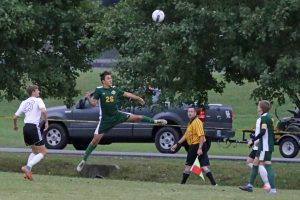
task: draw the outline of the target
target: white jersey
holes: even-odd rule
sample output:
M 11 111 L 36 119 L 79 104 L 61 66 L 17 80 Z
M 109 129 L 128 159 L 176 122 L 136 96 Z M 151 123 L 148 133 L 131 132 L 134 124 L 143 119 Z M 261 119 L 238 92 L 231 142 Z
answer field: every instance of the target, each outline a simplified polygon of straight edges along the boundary
M 40 120 L 41 116 L 41 109 L 46 109 L 45 105 L 42 99 L 40 98 L 33 97 L 29 97 L 29 98 L 23 101 L 22 102 L 19 107 L 15 115 L 18 116 L 22 115 L 23 113 L 25 114 L 24 123 L 30 123 L 34 124 L 39 125 Z
M 260 133 L 261 123 L 261 118 L 259 117 L 256 122 L 256 124 L 255 128 L 256 126 L 255 131 L 255 137 Z M 254 150 L 258 150 L 258 146 L 255 145 L 254 144 L 252 149 Z

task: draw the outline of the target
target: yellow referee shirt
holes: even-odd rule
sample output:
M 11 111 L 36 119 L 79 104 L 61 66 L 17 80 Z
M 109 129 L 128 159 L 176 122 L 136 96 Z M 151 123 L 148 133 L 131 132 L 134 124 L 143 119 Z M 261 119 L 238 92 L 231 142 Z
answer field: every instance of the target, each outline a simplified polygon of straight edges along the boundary
M 188 145 L 197 144 L 201 143 L 200 142 L 200 136 L 204 136 L 205 136 L 203 126 L 203 124 L 196 116 L 196 118 L 192 120 L 192 122 L 188 124 L 188 126 L 184 135 L 186 140 L 187 140 Z M 204 142 L 206 141 L 205 137 L 204 138 Z

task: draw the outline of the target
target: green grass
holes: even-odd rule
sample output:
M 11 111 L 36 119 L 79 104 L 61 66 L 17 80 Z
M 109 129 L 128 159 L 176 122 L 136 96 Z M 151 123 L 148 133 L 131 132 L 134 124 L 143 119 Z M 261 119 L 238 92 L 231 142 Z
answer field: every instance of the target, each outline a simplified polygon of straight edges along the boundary
M 139 181 L 165 183 L 178 183 L 181 178 L 182 171 L 185 163 L 185 159 L 167 158 L 139 158 L 117 157 L 101 157 L 91 156 L 88 161 L 88 164 L 115 164 L 120 166 L 120 170 L 111 174 L 111 176 L 107 179 L 116 180 Z M 237 186 L 246 183 L 249 176 L 250 170 L 243 161 L 210 160 L 211 164 L 211 169 L 217 182 L 221 186 Z M 51 175 L 60 176 L 79 177 L 75 169 L 82 157 L 73 155 L 49 155 L 43 161 L 33 168 L 34 178 L 38 175 Z M 280 189 L 300 189 L 299 181 L 300 171 L 299 164 L 281 163 L 273 163 L 273 169 L 276 175 L 276 187 Z M 7 172 L 20 172 L 20 167 L 27 161 L 28 154 L 22 153 L 0 153 L 0 161 L 1 159 L 0 171 Z M 209 185 L 207 178 L 205 182 L 195 175 L 191 175 L 188 181 L 188 184 L 193 185 Z M 263 185 L 259 177 L 257 177 L 256 187 Z
M 62 199 L 69 199 L 76 200 L 89 199 L 116 200 L 120 199 L 125 200 L 138 200 L 142 199 L 144 200 L 163 199 L 167 200 L 180 199 L 187 199 L 191 200 L 196 199 L 205 199 L 209 200 L 214 199 L 230 200 L 239 199 L 258 199 L 262 200 L 269 199 L 296 199 L 300 196 L 300 191 L 290 190 L 279 190 L 279 193 L 275 196 L 271 197 L 267 195 L 262 191 L 258 190 L 252 193 L 247 193 L 239 190 L 235 187 L 227 187 L 221 186 L 214 189 L 208 186 L 190 185 L 183 186 L 178 184 L 131 181 L 123 181 L 75 178 L 68 177 L 48 176 L 43 175 L 35 176 L 36 180 L 32 182 L 26 182 L 21 179 L 21 174 L 15 173 L 8 173 L 0 172 L 0 182 L 1 200 L 14 200 L 16 199 L 29 200 L 39 197 L 37 198 L 45 200 Z
M 209 94 L 209 99 L 210 103 L 221 103 L 225 105 L 229 105 L 233 107 L 234 115 L 234 121 L 233 125 L 236 132 L 236 138 L 241 139 L 242 135 L 242 129 L 247 129 L 252 128 L 257 118 L 255 101 L 249 100 L 251 91 L 255 88 L 255 84 L 251 83 L 248 83 L 242 86 L 239 86 L 229 82 L 222 95 L 211 92 Z M 4 101 L 0 103 L 0 147 L 24 147 L 21 127 L 23 126 L 22 118 L 18 120 L 18 125 L 20 128 L 17 132 L 12 130 L 12 120 L 11 118 L 21 102 L 17 101 L 8 102 Z M 99 73 L 104 69 L 94 68 L 93 71 L 81 74 L 77 82 L 77 89 L 81 90 L 83 96 L 86 91 L 92 91 L 96 86 L 100 84 Z M 96 150 L 111 151 L 130 151 L 153 152 L 157 152 L 154 144 L 136 144 L 126 143 L 122 144 L 117 143 L 109 145 L 103 145 Z M 234 145 L 234 144 L 227 148 L 225 144 L 214 143 L 210 151 L 210 154 L 236 155 L 246 156 L 250 150 L 244 145 Z M 289 101 L 286 105 L 279 107 L 280 116 L 288 116 L 291 115 L 284 110 L 294 107 Z M 46 106 L 49 107 L 63 104 L 61 100 L 51 99 L 45 99 Z M 280 155 L 277 149 L 273 156 L 279 157 Z M 72 145 L 68 145 L 66 149 L 74 149 Z M 274 114 L 274 109 L 277 105 L 274 105 L 272 111 Z M 183 149 L 180 153 L 185 153 Z M 222 75 L 218 75 L 220 79 Z

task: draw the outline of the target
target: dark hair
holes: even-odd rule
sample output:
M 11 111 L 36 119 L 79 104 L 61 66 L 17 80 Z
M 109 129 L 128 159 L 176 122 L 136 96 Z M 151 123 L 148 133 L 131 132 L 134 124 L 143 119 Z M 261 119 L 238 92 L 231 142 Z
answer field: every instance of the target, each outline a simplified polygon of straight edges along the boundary
M 194 106 L 189 106 L 188 109 L 192 108 L 192 110 L 193 108 L 195 112 L 197 112 L 197 108 Z
M 261 109 L 263 113 L 264 113 L 268 112 L 271 108 L 271 103 L 269 101 L 265 100 L 261 100 L 260 102 L 259 100 L 259 106 Z
M 39 88 L 38 87 L 37 85 L 29 85 L 26 89 L 28 95 L 31 96 L 33 91 L 34 91 Z
M 101 81 L 105 80 L 105 78 L 107 75 L 111 75 L 111 72 L 105 71 L 104 72 L 100 74 L 100 77 Z

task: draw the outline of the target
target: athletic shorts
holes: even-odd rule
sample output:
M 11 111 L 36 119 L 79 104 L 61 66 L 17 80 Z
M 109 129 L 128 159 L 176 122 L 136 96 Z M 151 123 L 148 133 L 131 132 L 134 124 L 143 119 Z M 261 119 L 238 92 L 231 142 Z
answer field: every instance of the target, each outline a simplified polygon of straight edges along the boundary
M 37 126 L 39 125 L 28 123 L 26 123 L 23 128 L 23 131 L 24 141 L 27 146 L 32 145 L 41 146 L 45 144 L 40 127 Z
M 257 150 L 253 150 L 252 148 L 252 151 L 250 153 L 248 157 L 253 158 L 251 159 L 255 159 L 257 152 Z
M 194 162 L 198 155 L 197 156 L 198 147 L 199 149 L 199 144 L 192 144 L 194 145 L 190 145 L 189 148 L 187 155 L 187 157 L 185 165 L 190 166 L 192 166 Z M 210 164 L 207 152 L 207 146 L 206 142 L 205 142 L 202 147 L 203 154 L 198 157 L 199 161 L 201 166 L 209 166 Z
M 258 157 L 259 161 L 271 161 L 272 157 L 272 151 L 257 151 L 256 157 Z
M 115 126 L 121 123 L 125 122 L 129 119 L 130 115 L 129 113 L 119 112 L 115 114 L 117 115 L 110 116 L 106 116 L 102 117 L 102 118 L 99 123 L 96 129 L 95 134 L 99 134 L 106 133 Z

